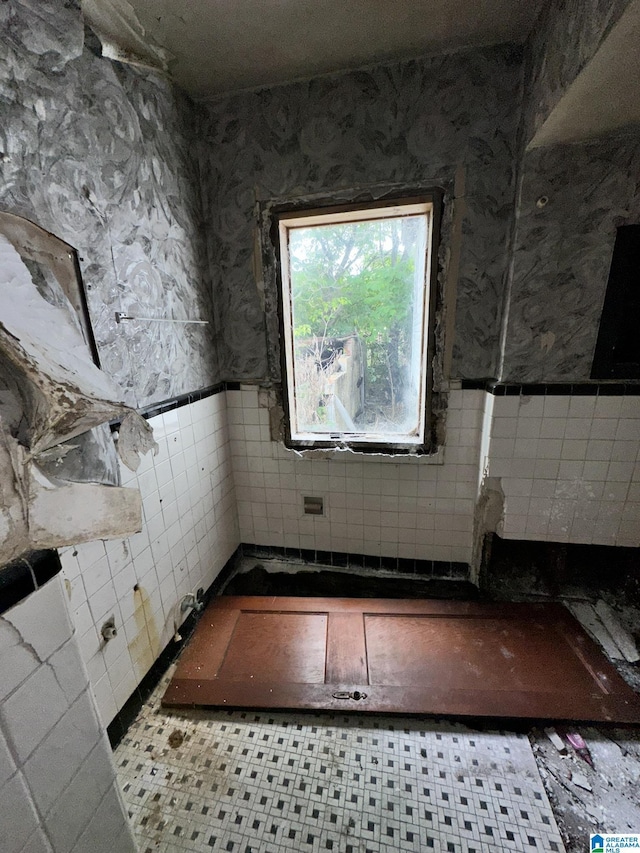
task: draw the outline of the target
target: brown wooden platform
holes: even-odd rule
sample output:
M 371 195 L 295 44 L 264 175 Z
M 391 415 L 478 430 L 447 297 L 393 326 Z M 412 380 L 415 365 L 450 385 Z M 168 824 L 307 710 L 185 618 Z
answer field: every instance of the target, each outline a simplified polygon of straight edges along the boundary
M 210 603 L 180 661 L 162 702 L 164 706 L 190 706 L 348 710 L 384 712 L 640 723 L 640 697 L 630 688 L 563 605 L 553 604 L 489 603 L 424 600 L 263 597 L 218 597 Z

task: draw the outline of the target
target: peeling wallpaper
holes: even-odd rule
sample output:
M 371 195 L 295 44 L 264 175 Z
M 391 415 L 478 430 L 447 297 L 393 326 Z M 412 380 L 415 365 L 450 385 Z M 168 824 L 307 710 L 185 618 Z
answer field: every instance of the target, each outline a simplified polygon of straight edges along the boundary
M 90 31 L 86 41 L 82 16 L 75 2 L 62 3 L 51 0 L 14 0 L 0 4 L 0 111 L 0 208 L 33 220 L 78 249 L 94 329 L 103 369 L 124 387 L 128 403 L 140 406 L 213 384 L 220 379 L 213 340 L 213 311 L 201 218 L 197 168 L 191 150 L 193 112 L 190 101 L 159 76 L 94 56 Z M 131 322 L 115 324 L 116 310 L 135 316 L 207 319 L 209 326 Z
M 589 380 L 617 226 L 640 221 L 640 137 L 637 132 L 578 145 L 564 145 L 530 151 L 526 154 L 513 260 L 513 276 L 502 380 L 524 382 Z M 548 196 L 548 204 L 540 209 L 535 201 L 542 196 Z
M 506 47 L 489 48 L 386 65 L 238 95 L 197 107 L 160 76 L 99 58 L 96 39 L 85 29 L 76 2 L 13 0 L 0 4 L 0 110 L 0 207 L 30 218 L 78 248 L 102 365 L 125 389 L 128 403 L 141 406 L 221 381 L 276 378 L 269 374 L 267 335 L 274 351 L 273 317 L 264 313 L 273 301 L 256 271 L 257 201 L 278 200 L 391 184 L 437 184 L 446 188 L 444 226 L 450 227 L 452 207 L 463 213 L 456 299 L 448 299 L 444 310 L 455 313 L 452 376 L 474 378 L 496 376 L 510 234 L 513 220 L 522 70 L 519 54 Z M 519 211 L 503 378 L 524 381 L 588 378 L 617 220 L 638 216 L 638 145 L 632 136 L 596 143 L 527 153 L 523 166 L 522 206 Z M 534 35 L 531 50 L 539 56 L 528 89 L 538 115 L 543 117 L 619 16 L 627 2 L 555 0 Z M 208 319 L 209 326 L 114 321 L 116 310 L 136 316 Z M 544 193 L 552 199 L 546 209 L 535 208 L 535 199 Z M 446 269 L 452 240 L 447 239 L 440 259 Z
M 344 189 L 391 183 L 452 185 L 458 165 L 463 167 L 466 186 L 459 201 L 465 209 L 456 312 L 453 375 L 465 377 L 489 376 L 495 374 L 509 227 L 513 211 L 515 144 L 520 98 L 520 56 L 504 46 L 387 65 L 234 96 L 201 107 L 198 136 L 209 252 L 218 318 L 217 334 L 221 339 L 221 373 L 228 379 L 258 379 L 268 377 L 265 313 L 254 267 L 256 201 L 285 200 L 316 193 L 338 193 Z
M 629 4 L 631 0 L 552 0 L 544 8 L 529 40 L 527 54 L 527 76 L 526 141 L 529 141 L 551 112 L 565 92 L 597 50 Z

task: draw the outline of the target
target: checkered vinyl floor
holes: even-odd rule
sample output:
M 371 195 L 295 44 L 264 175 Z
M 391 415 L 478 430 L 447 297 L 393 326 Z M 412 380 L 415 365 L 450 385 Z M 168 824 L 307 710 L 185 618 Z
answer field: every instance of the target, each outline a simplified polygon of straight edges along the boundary
M 398 851 L 423 851 L 437 853 L 484 853 L 488 851 L 565 851 L 526 736 L 511 733 L 477 732 L 458 724 L 416 718 L 250 711 L 164 711 L 158 704 L 169 680 L 166 676 L 115 752 L 117 768 L 141 853 L 283 853 L 288 850 L 305 853 L 394 853 Z

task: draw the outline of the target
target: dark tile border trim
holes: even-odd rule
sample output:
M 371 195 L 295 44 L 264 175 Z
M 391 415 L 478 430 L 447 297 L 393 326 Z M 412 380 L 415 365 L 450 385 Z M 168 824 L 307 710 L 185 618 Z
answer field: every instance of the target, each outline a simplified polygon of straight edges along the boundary
M 119 712 L 107 728 L 107 732 L 112 749 L 116 748 L 148 698 L 158 684 L 168 668 L 176 659 L 182 651 L 187 640 L 191 637 L 202 614 L 192 611 L 179 629 L 183 641 L 177 644 L 171 639 L 167 645 Z M 240 545 L 227 562 L 204 595 L 205 602 L 218 595 L 229 579 L 236 567 L 237 561 L 241 553 Z
M 500 382 L 490 378 L 460 380 L 462 390 L 483 390 L 495 396 L 522 396 L 565 395 L 580 396 L 635 396 L 640 395 L 640 382 L 603 382 L 591 381 L 571 383 L 518 383 Z M 221 382 L 194 392 L 187 393 L 141 408 L 138 412 L 146 419 L 152 418 L 165 412 L 185 406 L 225 391 L 239 391 L 242 384 L 254 384 L 247 380 L 246 382 Z M 119 419 L 110 423 L 111 429 L 116 430 L 119 425 Z
M 172 410 L 180 408 L 206 398 L 220 393 L 224 391 L 240 391 L 241 382 L 221 382 L 214 385 L 208 386 L 197 391 L 187 393 L 145 406 L 137 411 L 143 418 L 148 419 Z M 117 430 L 121 421 L 118 419 L 110 422 L 111 431 Z
M 146 419 L 159 415 L 165 412 L 185 406 L 227 390 L 226 383 L 222 382 L 215 385 L 206 387 L 197 391 L 184 394 L 168 399 L 159 403 L 155 403 L 141 409 L 139 413 Z
M 561 395 L 576 396 L 640 396 L 640 382 L 609 382 L 543 383 L 519 383 L 499 382 L 489 379 L 472 380 L 464 378 L 461 382 L 461 390 L 483 390 L 495 396 L 557 396 Z
M 487 390 L 487 385 L 496 380 L 488 379 L 461 379 L 461 386 L 462 390 Z
M 29 552 L 22 557 L 0 568 L 0 615 L 19 603 L 52 579 L 62 568 L 58 552 L 54 549 Z
M 242 556 L 265 560 L 273 559 L 338 568 L 365 569 L 377 571 L 393 571 L 406 574 L 443 579 L 469 580 L 469 567 L 467 563 L 386 557 L 347 553 L 260 545 L 243 543 L 241 546 Z

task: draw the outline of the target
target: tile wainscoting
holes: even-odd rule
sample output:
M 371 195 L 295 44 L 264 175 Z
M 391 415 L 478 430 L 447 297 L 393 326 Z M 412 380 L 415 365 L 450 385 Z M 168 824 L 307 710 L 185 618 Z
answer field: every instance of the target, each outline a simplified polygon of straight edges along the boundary
M 325 459 L 297 453 L 270 439 L 268 409 L 260 406 L 257 386 L 242 385 L 239 391 L 227 391 L 229 427 L 241 540 L 259 545 L 361 554 L 404 559 L 421 559 L 467 563 L 471 560 L 474 510 L 477 488 L 484 391 L 461 390 L 450 393 L 446 447 L 433 456 L 407 457 L 358 454 L 330 451 Z M 304 515 L 303 497 L 307 495 L 324 498 L 324 516 Z
M 524 393 L 518 396 L 497 396 L 491 398 L 493 406 L 485 468 L 488 476 L 499 478 L 505 498 L 503 523 L 497 532 L 505 538 L 640 547 L 640 396 L 633 394 L 611 396 L 607 394 L 554 394 L 528 395 Z
M 334 453 L 329 459 L 297 453 L 270 439 L 269 410 L 262 406 L 258 385 L 220 385 L 195 402 L 185 398 L 177 408 L 170 402 L 149 419 L 160 447 L 157 457 L 146 456 L 137 473 L 123 472 L 126 484 L 141 488 L 145 521 L 142 533 L 123 541 L 97 542 L 61 551 L 63 571 L 82 651 L 105 727 L 116 717 L 173 636 L 176 606 L 183 595 L 200 587 L 208 588 L 241 542 L 303 556 L 309 553 L 355 554 L 380 560 L 380 568 L 399 567 L 415 561 L 460 567 L 471 564 L 477 503 L 484 476 L 492 478 L 504 495 L 504 512 L 496 530 L 503 538 L 627 546 L 640 546 L 640 395 L 620 389 L 563 388 L 539 386 L 475 387 L 450 391 L 445 446 L 435 456 L 415 458 Z M 324 498 L 324 516 L 308 516 L 302 511 L 305 494 Z M 119 636 L 105 645 L 100 636 L 101 624 L 114 614 Z
M 433 457 L 367 457 L 337 452 L 332 459 L 300 455 L 270 440 L 268 410 L 260 406 L 257 387 L 246 385 L 227 393 L 229 426 L 241 539 L 258 545 L 295 549 L 355 553 L 391 558 L 471 563 L 474 517 L 481 481 L 487 476 L 497 479 L 504 494 L 504 516 L 496 531 L 506 538 L 640 547 L 640 397 L 635 386 L 499 386 L 489 383 L 488 390 L 476 387 L 450 391 L 445 447 Z M 324 516 L 303 515 L 304 495 L 324 497 Z
M 187 616 L 178 609 L 181 597 L 202 587 L 207 590 L 240 543 L 226 419 L 226 400 L 223 387 L 216 393 L 148 418 L 160 449 L 156 455 L 146 454 L 136 474 L 122 468 L 123 485 L 141 489 L 144 519 L 142 532 L 125 540 L 99 541 L 61 550 L 61 561 L 82 654 L 88 670 L 103 724 L 107 726 L 119 712 L 173 636 L 175 629 Z M 101 625 L 114 615 L 118 635 L 105 644 L 100 633 Z
M 136 848 L 118 785 L 109 742 L 100 723 L 68 609 L 62 576 L 58 574 L 0 616 L 0 655 L 3 677 L 0 686 L 0 843 L 3 853 L 109 853 L 135 853 Z

